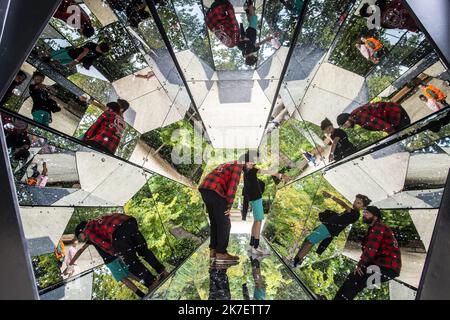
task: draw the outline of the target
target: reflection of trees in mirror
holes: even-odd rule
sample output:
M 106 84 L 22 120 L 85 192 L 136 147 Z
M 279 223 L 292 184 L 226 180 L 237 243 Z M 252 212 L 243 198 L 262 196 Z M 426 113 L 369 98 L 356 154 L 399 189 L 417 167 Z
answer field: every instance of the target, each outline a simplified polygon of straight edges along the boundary
M 92 296 L 92 300 L 137 300 L 138 298 L 135 294 L 122 283 L 115 280 L 109 270 L 106 266 L 101 266 L 101 267 L 94 269 L 93 278 Z M 147 292 L 147 289 L 141 284 L 134 280 L 134 284 L 138 286 L 142 292 Z
M 35 256 L 31 258 L 34 273 L 38 290 L 41 290 L 62 281 L 63 280 L 59 266 L 56 258 L 54 253 L 49 253 L 39 256 Z
M 332 210 L 338 212 L 342 212 L 345 210 L 331 200 L 324 197 L 323 191 L 326 191 L 335 197 L 344 201 L 350 205 L 323 177 L 319 172 L 278 190 L 271 208 L 270 217 L 268 218 L 264 232 L 264 236 L 271 242 L 276 250 L 285 258 L 289 257 L 296 253 L 297 249 L 305 237 L 316 227 L 320 224 L 317 214 L 325 210 Z M 343 248 L 338 237 L 334 247 L 329 248 L 324 256 L 333 255 L 338 248 Z M 311 256 L 314 261 L 319 258 Z
M 125 213 L 133 216 L 138 220 L 141 231 L 148 240 L 152 250 L 154 248 L 156 256 L 163 261 L 176 265 L 190 254 L 208 235 L 208 223 L 202 206 L 203 203 L 197 190 L 192 189 L 180 184 L 159 176 L 153 176 L 148 182 L 124 207 Z M 165 233 L 161 223 L 168 229 L 169 234 Z M 171 256 L 171 250 L 169 244 L 175 251 L 173 256 Z
M 364 77 L 374 66 L 373 63 L 365 59 L 355 47 L 356 41 L 363 35 L 370 35 L 381 41 L 386 48 L 390 50 L 391 46 L 383 30 L 379 29 L 372 31 L 367 28 L 367 20 L 361 17 L 353 16 L 348 22 L 339 36 L 336 47 L 334 49 L 329 59 L 330 62 L 349 71 L 356 73 Z
M 99 37 L 101 41 L 105 41 L 109 43 L 111 47 L 110 52 L 106 55 L 104 55 L 97 60 L 95 64 L 96 68 L 111 81 L 119 79 L 131 74 L 148 66 L 143 57 L 139 52 L 132 37 L 122 25 L 118 21 L 102 29 Z
M 347 13 L 354 1 L 355 0 L 312 0 L 307 7 L 304 22 L 301 27 L 301 32 L 297 41 L 302 44 L 308 44 L 326 49 L 330 47 L 339 29 L 340 24 L 346 16 Z
M 207 63 L 212 67 L 214 67 L 207 30 L 202 9 L 201 0 L 173 0 L 172 2 L 174 6 L 176 14 L 178 15 L 182 30 L 187 41 L 187 45 L 195 55 Z
M 147 20 L 146 20 L 140 24 L 138 29 L 147 45 L 152 49 L 160 49 L 165 48 L 165 45 L 157 28 L 153 21 L 154 20 L 149 19 Z
M 115 96 L 115 90 L 111 83 L 106 81 L 85 75 L 80 73 L 69 75 L 68 79 L 71 81 L 91 96 L 100 102 L 105 103 L 109 102 L 111 96 Z
M 187 49 L 186 48 L 186 43 L 185 34 L 182 29 L 177 15 L 173 7 L 171 1 L 169 6 L 159 6 L 157 10 L 165 31 L 170 41 L 171 45 L 175 52 Z
M 320 156 L 319 157 L 320 151 L 316 146 L 312 137 L 312 135 L 316 135 L 316 137 L 321 137 L 322 133 L 319 127 L 307 121 L 302 121 L 292 118 L 283 123 L 280 128 L 279 135 L 280 142 L 279 146 L 281 155 L 280 163 L 282 168 L 281 171 L 291 177 L 295 177 L 301 174 L 308 165 L 308 160 L 304 159 L 303 152 L 309 152 L 316 156 L 317 162 L 318 164 Z
M 300 269 L 296 272 L 308 287 L 318 296 L 323 299 L 332 300 L 342 284 L 345 280 L 348 274 L 352 273 L 356 267 L 356 262 L 340 254 L 338 257 L 331 258 Z M 359 293 L 355 300 L 389 300 L 389 284 L 384 282 L 381 286 L 381 290 L 372 290 L 366 289 Z
M 165 127 L 153 130 L 142 135 L 141 139 L 158 153 L 163 159 L 172 164 L 179 173 L 192 179 L 196 183 L 198 183 L 203 172 L 205 164 L 194 164 L 193 162 L 196 152 L 195 148 L 200 146 L 194 146 L 194 128 L 190 122 L 186 120 L 182 120 Z M 173 163 L 172 158 L 172 152 L 178 152 L 181 150 L 186 151 L 190 150 L 190 163 Z M 204 150 L 208 144 L 205 139 L 202 139 L 201 149 Z M 178 130 L 180 130 L 180 135 L 176 140 L 172 135 Z M 190 134 L 186 136 L 182 134 L 184 130 Z

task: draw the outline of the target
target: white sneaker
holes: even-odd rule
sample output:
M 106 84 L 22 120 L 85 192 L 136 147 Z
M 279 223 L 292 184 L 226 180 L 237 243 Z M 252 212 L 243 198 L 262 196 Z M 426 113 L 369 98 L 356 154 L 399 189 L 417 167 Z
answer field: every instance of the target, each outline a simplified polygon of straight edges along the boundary
M 265 250 L 260 247 L 259 246 L 256 250 L 253 246 L 251 252 L 251 253 L 255 255 L 270 255 L 270 252 L 269 252 Z

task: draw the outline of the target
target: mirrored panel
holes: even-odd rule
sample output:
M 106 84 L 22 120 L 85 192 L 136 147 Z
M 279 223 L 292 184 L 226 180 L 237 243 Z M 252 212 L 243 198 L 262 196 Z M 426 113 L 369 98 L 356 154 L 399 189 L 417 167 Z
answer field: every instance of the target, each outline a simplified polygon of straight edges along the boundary
M 324 153 L 325 164 L 344 158 L 439 111 L 447 106 L 448 73 L 423 33 L 418 29 L 408 11 L 399 1 L 387 2 L 382 1 L 376 2 L 381 16 L 381 26 L 370 26 L 372 20 L 367 10 L 374 3 L 365 1 L 343 1 L 339 3 L 323 1 L 313 1 L 306 7 L 305 18 L 298 40 L 299 50 L 294 52 L 280 91 L 279 104 L 286 108 L 287 117 L 295 117 L 323 128 L 319 145 L 330 146 Z M 401 9 L 405 17 L 399 25 L 390 20 L 389 12 Z M 276 120 L 279 111 L 276 106 L 271 117 L 271 122 L 280 123 Z M 317 38 L 321 33 L 326 40 L 322 45 Z M 323 27 L 323 23 L 327 24 L 333 28 Z M 273 124 L 269 123 L 269 131 Z
M 184 163 L 180 165 L 174 162 L 168 154 L 160 154 L 162 145 L 146 144 L 147 139 L 139 139 L 144 134 L 151 134 L 155 130 L 155 136 L 161 134 L 158 138 L 173 147 L 174 143 L 169 135 L 178 128 L 185 128 L 191 132 L 201 118 L 191 106 L 191 99 L 144 1 L 79 1 L 65 0 L 61 4 L 38 41 L 1 103 L 3 107 L 19 113 L 43 125 L 77 138 L 97 149 L 135 163 L 187 184 L 195 183 L 201 173 L 200 164 Z M 177 13 L 183 17 L 184 25 L 188 25 L 191 12 L 188 5 L 170 3 L 164 6 L 158 5 L 158 10 L 166 14 L 168 21 L 178 21 Z M 201 102 L 207 95 L 203 87 L 197 86 L 198 92 L 203 91 L 203 95 L 196 95 Z M 193 66 L 193 55 L 186 57 L 185 66 Z M 196 6 L 202 16 L 201 2 L 191 4 Z M 69 9 L 75 10 L 75 16 L 67 14 Z M 191 42 L 205 37 L 196 36 Z M 195 143 L 186 140 L 185 145 Z M 204 23 L 198 19 L 197 24 Z

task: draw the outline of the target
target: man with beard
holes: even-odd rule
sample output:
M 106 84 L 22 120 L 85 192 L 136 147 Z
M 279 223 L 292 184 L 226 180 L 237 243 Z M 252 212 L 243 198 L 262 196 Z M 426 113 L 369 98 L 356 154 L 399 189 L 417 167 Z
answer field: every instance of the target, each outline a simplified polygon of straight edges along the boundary
M 357 294 L 370 285 L 383 283 L 393 279 L 400 275 L 401 265 L 401 253 L 397 241 L 391 228 L 382 222 L 382 215 L 380 209 L 374 206 L 368 206 L 364 211 L 363 222 L 370 226 L 362 242 L 362 254 L 360 259 L 354 272 L 349 275 L 335 296 L 334 300 L 353 300 Z

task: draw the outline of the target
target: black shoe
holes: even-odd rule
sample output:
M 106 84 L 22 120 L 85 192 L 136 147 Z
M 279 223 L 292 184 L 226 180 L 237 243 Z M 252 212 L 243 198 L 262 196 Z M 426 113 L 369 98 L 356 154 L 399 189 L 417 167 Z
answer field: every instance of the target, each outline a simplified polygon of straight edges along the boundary
M 146 296 L 142 291 L 138 289 L 135 293 L 138 297 L 142 299 L 143 298 Z
M 293 267 L 296 268 L 300 266 L 301 266 L 302 262 L 303 262 L 303 258 L 302 260 L 297 256 L 295 256 L 293 263 Z

